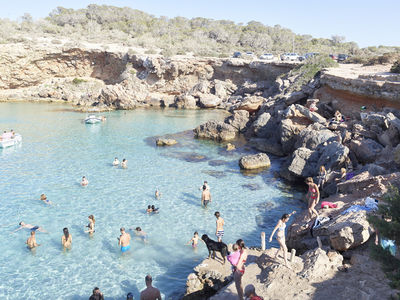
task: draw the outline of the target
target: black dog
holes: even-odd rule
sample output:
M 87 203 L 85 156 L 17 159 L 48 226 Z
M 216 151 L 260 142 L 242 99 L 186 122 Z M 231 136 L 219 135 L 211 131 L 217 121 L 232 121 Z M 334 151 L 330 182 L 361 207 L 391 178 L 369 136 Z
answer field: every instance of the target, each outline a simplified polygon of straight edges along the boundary
M 213 240 L 212 240 L 205 234 L 203 234 L 201 239 L 205 242 L 206 245 L 209 252 L 209 258 L 211 257 L 211 253 L 212 253 L 212 257 L 214 260 L 216 256 L 215 251 L 217 251 L 221 253 L 223 260 L 224 265 L 225 263 L 225 258 L 228 254 L 229 256 L 228 248 L 226 244 L 222 242 L 217 242 Z

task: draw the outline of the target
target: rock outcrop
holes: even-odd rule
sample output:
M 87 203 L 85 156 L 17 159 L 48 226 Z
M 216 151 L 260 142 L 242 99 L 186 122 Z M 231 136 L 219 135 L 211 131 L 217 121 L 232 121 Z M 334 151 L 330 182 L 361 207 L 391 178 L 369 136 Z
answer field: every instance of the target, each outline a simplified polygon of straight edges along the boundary
M 174 145 L 178 143 L 176 140 L 172 139 L 158 138 L 156 141 L 156 145 L 159 146 L 170 146 Z
M 250 170 L 258 169 L 263 168 L 270 167 L 271 163 L 269 157 L 264 153 L 258 153 L 258 154 L 243 156 L 239 161 L 239 165 L 241 169 Z

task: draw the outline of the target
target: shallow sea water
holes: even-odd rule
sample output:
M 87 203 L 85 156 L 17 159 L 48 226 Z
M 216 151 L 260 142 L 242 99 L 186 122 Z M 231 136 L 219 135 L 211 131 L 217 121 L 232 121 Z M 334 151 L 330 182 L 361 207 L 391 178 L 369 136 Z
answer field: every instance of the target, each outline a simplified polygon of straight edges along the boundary
M 127 292 L 133 292 L 135 299 L 139 299 L 139 291 L 145 288 L 144 278 L 147 273 L 153 275 L 153 282 L 167 299 L 180 299 L 184 292 L 187 275 L 208 253 L 202 243 L 195 254 L 190 246 L 185 246 L 195 231 L 215 239 L 215 211 L 219 210 L 225 221 L 225 243 L 232 243 L 241 237 L 249 246 L 260 246 L 260 232 L 265 231 L 268 237 L 276 222 L 283 213 L 302 209 L 301 195 L 273 176 L 281 162 L 273 157 L 271 168 L 257 174 L 243 174 L 238 167 L 239 156 L 252 151 L 243 146 L 233 153 L 228 153 L 215 142 L 193 139 L 191 132 L 182 133 L 212 118 L 223 119 L 225 113 L 218 111 L 145 110 L 108 112 L 105 124 L 85 125 L 82 121 L 87 114 L 68 111 L 69 106 L 60 104 L 26 103 L 0 103 L 0 130 L 13 129 L 24 137 L 21 146 L 0 150 L 0 299 L 88 299 L 94 286 L 98 286 L 108 299 L 125 299 Z M 145 245 L 133 235 L 132 248 L 126 255 L 121 255 L 117 239 L 121 226 L 128 228 L 140 227 L 149 235 L 149 243 Z M 41 226 L 50 233 L 37 233 L 37 242 L 41 244 L 34 253 L 28 250 L 24 244 L 30 233 L 24 229 L 10 235 L 20 221 Z M 209 181 L 213 201 L 207 210 L 200 207 L 200 190 L 203 180 Z M 154 136 L 173 134 L 180 144 L 160 149 L 154 146 Z M 68 227 L 73 238 L 72 251 L 63 252 L 60 241 L 63 227 Z M 84 231 L 91 213 L 96 217 L 96 231 L 91 239 Z M 128 169 L 115 168 L 111 164 L 115 156 L 128 159 Z M 144 210 L 150 203 L 161 209 L 158 215 L 147 215 Z M 38 200 L 41 193 L 45 193 L 53 205 L 49 207 Z M 84 188 L 78 184 L 84 174 L 91 183 Z M 156 187 L 163 193 L 160 200 L 153 199 Z

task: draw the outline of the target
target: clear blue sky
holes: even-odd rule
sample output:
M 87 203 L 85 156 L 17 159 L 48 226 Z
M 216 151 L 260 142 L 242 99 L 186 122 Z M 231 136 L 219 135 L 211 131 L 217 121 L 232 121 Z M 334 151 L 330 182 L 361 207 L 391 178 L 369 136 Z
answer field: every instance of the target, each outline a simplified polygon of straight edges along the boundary
M 246 23 L 252 20 L 258 21 L 271 26 L 278 24 L 300 34 L 310 34 L 316 37 L 330 38 L 334 34 L 346 36 L 346 41 L 356 41 L 361 47 L 379 45 L 400 46 L 400 0 L 273 0 L 143 0 L 70 0 L 66 1 L 54 0 L 16 0 L 4 1 L 0 13 L 0 18 L 16 19 L 26 12 L 31 14 L 35 19 L 47 16 L 50 11 L 58 6 L 70 8 L 83 8 L 92 3 L 112 5 L 122 7 L 127 6 L 147 12 L 156 16 L 164 16 L 171 17 L 180 16 L 189 18 L 196 17 L 202 17 L 216 19 L 226 19 Z

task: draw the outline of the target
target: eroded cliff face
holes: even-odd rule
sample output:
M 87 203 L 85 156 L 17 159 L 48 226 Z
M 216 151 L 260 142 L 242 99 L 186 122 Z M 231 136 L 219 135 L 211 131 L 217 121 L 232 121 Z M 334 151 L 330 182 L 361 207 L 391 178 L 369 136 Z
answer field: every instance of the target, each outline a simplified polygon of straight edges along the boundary
M 231 105 L 244 97 L 254 95 L 267 96 L 273 92 L 275 80 L 278 76 L 291 70 L 296 65 L 285 63 L 269 63 L 258 61 L 251 62 L 238 59 L 176 58 L 170 59 L 158 56 L 132 55 L 122 52 L 110 52 L 92 49 L 64 48 L 33 48 L 18 44 L 0 46 L 0 99 L 59 99 L 86 106 L 102 104 L 114 108 L 133 108 L 137 106 L 177 106 L 195 108 L 180 99 L 177 104 L 176 97 L 189 96 L 194 97 L 195 107 L 216 107 L 228 102 L 232 96 Z

